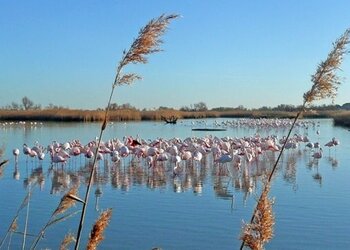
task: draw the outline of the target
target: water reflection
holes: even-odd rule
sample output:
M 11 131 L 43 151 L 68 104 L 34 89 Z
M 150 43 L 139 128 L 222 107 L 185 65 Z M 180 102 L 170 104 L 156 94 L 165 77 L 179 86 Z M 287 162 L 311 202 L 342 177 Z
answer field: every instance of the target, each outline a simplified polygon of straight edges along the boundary
M 36 167 L 31 170 L 30 175 L 26 177 L 23 181 L 23 185 L 26 190 L 28 187 L 29 186 L 33 186 L 37 184 L 38 184 L 41 190 L 44 188 L 45 183 L 45 179 L 43 171 L 43 167 L 41 165 L 37 167 Z
M 175 170 L 173 161 L 157 161 L 151 167 L 144 158 L 138 158 L 134 156 L 129 156 L 118 162 L 112 162 L 109 156 L 98 162 L 94 177 L 96 211 L 99 209 L 98 203 L 103 194 L 103 187 L 109 185 L 113 188 L 128 192 L 132 187 L 143 186 L 152 189 L 169 189 L 177 193 L 190 191 L 197 195 L 203 194 L 206 188 L 212 188 L 216 197 L 220 199 L 231 200 L 233 205 L 234 196 L 237 191 L 243 193 L 243 201 L 244 205 L 250 195 L 257 192 L 260 180 L 269 172 L 276 160 L 276 152 L 265 152 L 252 161 L 243 161 L 239 167 L 232 162 L 222 163 L 215 162 L 212 152 L 204 156 L 201 161 L 185 160 L 178 163 Z M 67 191 L 71 186 L 87 185 L 92 166 L 92 160 L 84 160 L 82 164 L 75 160 L 64 164 L 50 164 L 45 172 L 42 162 L 36 163 L 27 163 L 26 167 L 31 169 L 24 181 L 24 188 L 37 183 L 43 189 L 46 179 L 50 179 L 50 194 L 61 194 Z M 319 168 L 319 159 L 315 160 L 311 157 L 309 151 L 301 149 L 295 149 L 285 152 L 277 169 L 286 183 L 290 184 L 294 190 L 297 186 L 297 166 L 303 161 L 305 166 L 310 169 L 313 180 L 322 185 L 322 174 Z M 326 162 L 335 169 L 338 163 L 336 158 L 328 157 Z M 17 181 L 20 177 L 19 164 L 15 163 L 13 176 Z

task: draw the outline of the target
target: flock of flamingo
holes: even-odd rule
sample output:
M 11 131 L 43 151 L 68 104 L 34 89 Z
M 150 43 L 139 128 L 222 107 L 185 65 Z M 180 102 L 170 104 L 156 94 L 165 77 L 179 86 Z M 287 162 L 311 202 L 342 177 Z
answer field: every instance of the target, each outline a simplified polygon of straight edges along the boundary
M 313 159 L 321 159 L 323 152 L 320 142 L 311 142 L 308 136 L 295 133 L 287 142 L 285 137 L 278 138 L 278 136 L 272 135 L 263 137 L 258 134 L 250 137 L 235 138 L 231 137 L 220 138 L 215 136 L 210 135 L 202 137 L 189 137 L 183 140 L 178 138 L 166 139 L 146 140 L 129 136 L 120 140 L 116 138 L 101 142 L 99 147 L 97 148 L 98 143 L 97 139 L 91 141 L 84 145 L 78 140 L 74 140 L 62 143 L 54 141 L 47 146 L 41 145 L 37 142 L 31 147 L 24 143 L 22 152 L 28 158 L 36 159 L 40 161 L 44 160 L 45 154 L 49 155 L 52 164 L 57 164 L 61 163 L 63 166 L 68 163 L 74 158 L 84 156 L 86 160 L 93 159 L 97 152 L 97 161 L 105 159 L 117 163 L 123 158 L 136 159 L 150 168 L 154 167 L 160 162 L 168 162 L 173 164 L 173 171 L 175 175 L 182 170 L 179 163 L 184 161 L 201 162 L 202 158 L 211 153 L 214 163 L 220 164 L 231 163 L 234 167 L 239 168 L 243 162 L 248 163 L 258 159 L 260 155 L 264 155 L 267 152 L 276 152 L 280 151 L 282 146 L 285 142 L 285 149 L 290 150 L 298 148 L 304 143 L 304 150 L 309 150 Z M 256 120 L 253 124 L 250 119 L 241 119 L 228 124 L 216 124 L 216 126 L 230 125 L 231 126 L 241 126 L 249 122 L 250 126 L 259 126 L 267 124 L 272 127 L 278 126 L 287 127 L 291 120 L 273 119 L 268 123 L 264 120 Z M 335 147 L 340 144 L 338 139 L 333 138 L 323 146 L 327 147 Z M 17 163 L 21 151 L 17 148 L 12 151 Z M 310 124 L 303 122 L 300 126 L 309 126 Z

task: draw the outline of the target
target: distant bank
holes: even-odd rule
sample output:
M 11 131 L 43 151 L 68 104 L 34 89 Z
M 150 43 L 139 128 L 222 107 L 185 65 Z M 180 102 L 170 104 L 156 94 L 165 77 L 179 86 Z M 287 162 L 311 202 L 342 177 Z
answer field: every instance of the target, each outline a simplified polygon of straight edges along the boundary
M 145 111 L 130 109 L 122 109 L 110 111 L 109 120 L 112 121 L 144 121 L 149 120 L 160 121 L 165 117 L 175 117 L 179 119 L 193 119 L 216 118 L 295 118 L 296 112 L 277 111 L 245 110 L 219 111 L 182 111 L 169 109 L 165 110 Z M 84 110 L 62 109 L 46 109 L 44 110 L 0 110 L 0 121 L 43 121 L 66 122 L 95 122 L 102 121 L 104 113 L 104 110 Z M 303 116 L 305 118 L 333 118 L 335 125 L 350 127 L 350 111 L 338 110 L 331 111 L 305 112 Z

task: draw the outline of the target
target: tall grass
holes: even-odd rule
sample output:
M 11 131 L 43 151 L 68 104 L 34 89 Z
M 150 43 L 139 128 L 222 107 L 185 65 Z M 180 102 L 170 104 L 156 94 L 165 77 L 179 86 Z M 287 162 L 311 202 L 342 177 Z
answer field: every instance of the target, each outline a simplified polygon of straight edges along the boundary
M 350 127 L 350 111 L 341 111 L 343 112 L 338 112 L 334 114 L 333 113 L 334 124 L 340 126 Z
M 243 110 L 221 111 L 215 111 L 211 110 L 205 111 L 182 111 L 173 109 L 161 110 L 143 111 L 132 109 L 120 109 L 118 110 L 110 110 L 108 120 L 111 121 L 162 121 L 161 117 L 169 117 L 174 116 L 180 119 L 193 119 L 216 118 L 294 118 L 297 112 L 278 111 L 268 110 Z M 0 120 L 5 121 L 22 121 L 73 122 L 100 122 L 104 120 L 104 111 L 96 110 L 77 110 L 64 109 L 60 110 L 30 110 L 24 111 L 4 110 L 0 110 Z M 309 111 L 305 110 L 303 113 L 303 118 L 333 118 L 339 110 L 329 111 Z
M 335 42 L 333 47 L 326 60 L 320 63 L 315 73 L 311 79 L 313 83 L 310 90 L 303 95 L 303 104 L 300 110 L 295 117 L 291 127 L 280 151 L 277 159 L 269 174 L 250 221 L 243 227 L 243 231 L 241 237 L 242 243 L 240 249 L 242 249 L 245 245 L 252 249 L 263 249 L 264 244 L 272 238 L 273 232 L 274 218 L 272 212 L 271 201 L 267 198 L 270 190 L 271 181 L 292 131 L 297 120 L 302 114 L 307 106 L 312 104 L 314 101 L 329 98 L 334 99 L 337 93 L 338 87 L 341 83 L 340 79 L 336 74 L 344 57 L 349 51 L 346 46 L 349 42 L 350 36 L 350 29 L 347 29 L 341 37 Z
M 170 21 L 178 17 L 177 15 L 162 15 L 156 19 L 151 20 L 145 27 L 141 29 L 138 36 L 134 41 L 128 51 L 124 51 L 122 59 L 119 63 L 114 81 L 108 101 L 107 107 L 104 113 L 104 116 L 100 131 L 92 167 L 88 183 L 84 200 L 83 207 L 78 229 L 75 249 L 79 249 L 80 240 L 84 222 L 87 207 L 89 200 L 89 196 L 95 170 L 98 152 L 100 146 L 103 133 L 106 127 L 109 116 L 109 110 L 114 91 L 117 86 L 126 85 L 130 85 L 136 80 L 140 79 L 141 77 L 135 73 L 122 73 L 125 67 L 130 64 L 147 63 L 147 58 L 146 56 L 160 51 L 160 44 L 163 42 L 160 38 L 165 32 Z

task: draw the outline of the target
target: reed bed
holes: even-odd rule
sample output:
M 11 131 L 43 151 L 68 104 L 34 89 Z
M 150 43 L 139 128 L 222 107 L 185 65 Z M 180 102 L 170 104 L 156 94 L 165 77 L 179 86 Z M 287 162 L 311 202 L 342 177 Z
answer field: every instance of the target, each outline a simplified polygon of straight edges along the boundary
M 15 121 L 53 121 L 60 122 L 58 121 L 71 122 L 90 122 L 101 121 L 103 118 L 103 111 L 78 110 L 68 109 L 54 109 L 52 110 L 4 110 L 0 111 L 0 120 Z
M 169 117 L 174 116 L 180 119 L 193 119 L 216 118 L 294 118 L 297 112 L 278 111 L 244 110 L 220 111 L 182 111 L 173 109 L 165 110 L 140 111 L 135 109 L 110 110 L 108 120 L 117 122 L 122 121 L 161 121 L 162 117 Z M 43 121 L 66 122 L 101 122 L 104 118 L 104 111 L 96 110 L 77 110 L 64 109 L 60 110 L 22 110 L 18 111 L 10 110 L 0 110 L 0 120 L 5 121 Z M 339 110 L 335 110 L 333 111 L 305 111 L 303 114 L 303 118 L 332 118 L 338 116 Z M 344 110 L 343 112 L 344 116 L 346 113 Z
M 339 112 L 335 112 L 332 117 L 334 121 L 334 125 L 348 127 L 350 127 L 350 111 L 343 111 Z

